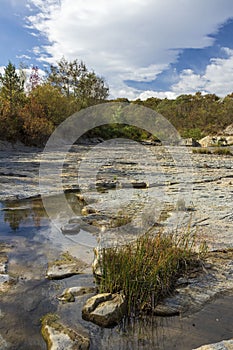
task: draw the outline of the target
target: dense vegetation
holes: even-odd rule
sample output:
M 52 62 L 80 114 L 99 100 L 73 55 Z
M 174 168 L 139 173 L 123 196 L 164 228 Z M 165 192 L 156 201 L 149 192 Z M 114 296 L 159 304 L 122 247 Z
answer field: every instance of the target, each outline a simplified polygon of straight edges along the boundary
M 58 125 L 73 113 L 83 108 L 105 101 L 108 96 L 108 90 L 103 79 L 99 77 L 93 72 L 88 71 L 84 63 L 76 60 L 69 62 L 63 58 L 58 62 L 56 66 L 51 65 L 47 72 L 47 76 L 42 79 L 39 75 L 39 71 L 37 67 L 33 67 L 30 76 L 29 81 L 26 85 L 26 72 L 24 68 L 20 68 L 19 72 L 11 62 L 5 68 L 4 74 L 0 75 L 0 139 L 12 141 L 19 140 L 26 144 L 40 146 L 44 144 L 57 125 Z
M 55 65 L 50 65 L 46 76 L 42 78 L 37 67 L 33 67 L 27 84 L 25 69 L 20 66 L 18 70 L 10 61 L 0 78 L 0 139 L 5 139 L 11 141 L 21 140 L 24 144 L 41 146 L 45 144 L 49 136 L 58 125 L 73 113 L 83 108 L 108 101 L 107 100 L 109 92 L 104 80 L 96 75 L 93 71 L 89 71 L 83 62 L 76 60 L 69 62 L 64 57 Z M 183 137 L 191 137 L 199 139 L 208 134 L 214 134 L 222 130 L 228 125 L 232 123 L 233 117 L 233 93 L 221 98 L 213 94 L 203 95 L 199 92 L 194 95 L 182 95 L 173 100 L 155 98 L 153 97 L 143 101 L 139 99 L 134 101 L 129 101 L 125 98 L 118 98 L 113 102 L 132 102 L 150 108 L 160 113 L 173 124 Z M 114 124 L 91 130 L 88 136 L 100 136 L 105 138 L 118 137 L 128 137 L 138 140 L 153 137 L 144 130 L 139 130 L 133 126 Z

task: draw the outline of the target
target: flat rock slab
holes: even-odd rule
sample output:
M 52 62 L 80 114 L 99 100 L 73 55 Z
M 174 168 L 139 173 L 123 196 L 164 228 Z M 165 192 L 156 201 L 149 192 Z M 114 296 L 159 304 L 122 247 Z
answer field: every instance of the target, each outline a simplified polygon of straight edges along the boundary
M 229 339 L 231 340 L 224 340 L 220 342 L 212 344 L 204 345 L 193 350 L 232 350 L 233 348 L 233 339 Z
M 60 259 L 56 260 L 53 262 L 49 263 L 48 268 L 46 274 L 46 278 L 51 279 L 60 279 L 68 277 L 77 274 L 81 273 L 88 265 L 86 263 L 79 259 L 70 255 L 69 253 L 63 253 Z
M 117 293 L 115 294 L 107 293 L 103 293 L 94 296 L 88 299 L 82 310 L 82 316 L 84 320 L 90 321 L 102 327 L 110 327 L 114 326 L 120 322 L 124 316 L 126 312 L 126 301 L 125 296 Z
M 227 291 L 232 292 L 233 288 L 233 249 L 211 252 L 208 254 L 202 269 L 198 271 L 188 278 L 182 278 L 178 280 L 176 289 L 173 295 L 166 298 L 154 308 L 154 314 L 160 316 L 171 316 L 181 314 L 190 314 L 199 310 L 208 302 L 214 299 L 218 295 Z

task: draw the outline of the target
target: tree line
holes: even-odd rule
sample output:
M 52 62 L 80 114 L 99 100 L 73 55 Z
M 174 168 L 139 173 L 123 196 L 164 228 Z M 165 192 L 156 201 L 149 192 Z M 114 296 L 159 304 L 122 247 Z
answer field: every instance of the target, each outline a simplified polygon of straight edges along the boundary
M 38 67 L 32 67 L 29 78 L 27 80 L 26 71 L 22 66 L 17 70 L 15 65 L 9 62 L 0 76 L 0 139 L 11 141 L 13 142 L 18 140 L 27 145 L 43 146 L 48 138 L 56 127 L 69 116 L 80 109 L 106 101 L 109 94 L 109 90 L 103 78 L 97 76 L 94 71 L 89 71 L 84 63 L 76 60 L 70 62 L 63 58 L 55 65 L 50 65 L 45 77 L 40 77 Z
M 84 108 L 101 103 L 108 102 L 109 90 L 103 78 L 97 76 L 94 71 L 89 71 L 82 61 L 75 60 L 70 62 L 63 58 L 54 65 L 50 65 L 44 77 L 40 76 L 38 67 L 32 66 L 29 79 L 27 79 L 24 67 L 16 69 L 15 65 L 9 62 L 0 78 L 0 139 L 8 140 L 13 142 L 19 140 L 28 145 L 43 146 L 55 128 L 70 115 Z M 187 94 L 181 95 L 174 99 L 163 99 L 152 97 L 144 101 L 139 99 L 131 101 L 125 98 L 120 98 L 110 101 L 119 102 L 135 103 L 152 109 L 161 114 L 171 122 L 180 133 L 182 137 L 192 137 L 198 140 L 208 134 L 216 134 L 233 122 L 233 93 L 221 98 L 214 94 L 202 94 L 198 91 L 195 95 Z M 137 140 L 156 137 L 143 130 L 127 125 L 119 125 L 118 123 L 97 128 L 89 132 L 89 137 L 100 136 L 104 138 L 119 137 L 125 137 Z

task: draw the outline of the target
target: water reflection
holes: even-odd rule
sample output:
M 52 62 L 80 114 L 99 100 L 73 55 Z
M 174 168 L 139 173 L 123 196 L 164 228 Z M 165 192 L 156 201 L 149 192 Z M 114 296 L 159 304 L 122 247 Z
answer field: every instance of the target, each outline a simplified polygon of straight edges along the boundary
M 11 230 L 16 231 L 20 228 L 27 227 L 34 227 L 38 229 L 42 227 L 47 226 L 48 221 L 48 217 L 43 205 L 41 198 L 37 196 L 37 198 L 21 200 L 16 200 L 6 201 L 2 202 L 2 217 L 4 222 L 10 225 Z M 72 208 L 75 214 L 80 215 L 80 204 L 75 193 L 67 193 L 66 195 L 67 201 Z M 59 202 L 59 196 L 52 196 L 50 199 L 51 207 L 55 214 L 57 211 L 57 206 Z M 62 211 L 62 207 L 58 209 Z

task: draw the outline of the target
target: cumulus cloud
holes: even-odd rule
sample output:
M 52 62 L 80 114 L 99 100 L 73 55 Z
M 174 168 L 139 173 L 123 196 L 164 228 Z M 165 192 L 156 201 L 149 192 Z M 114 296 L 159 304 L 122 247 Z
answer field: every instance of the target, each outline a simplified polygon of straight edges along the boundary
M 212 58 L 209 63 L 206 67 L 204 74 L 196 74 L 191 70 L 185 70 L 181 73 L 179 82 L 172 86 L 172 90 L 175 94 L 188 93 L 193 93 L 197 91 L 201 91 L 205 93 L 214 93 L 220 96 L 224 96 L 228 93 L 233 91 L 233 82 L 232 78 L 233 74 L 233 50 L 226 48 L 222 48 L 228 56 L 225 58 Z
M 213 44 L 213 39 L 207 35 L 216 32 L 219 26 L 233 14 L 233 0 L 176 0 L 110 0 L 75 0 L 27 0 L 31 7 L 37 8 L 38 13 L 27 18 L 28 24 L 31 28 L 37 31 L 48 39 L 48 45 L 43 46 L 43 51 L 38 51 L 39 59 L 49 62 L 54 62 L 64 56 L 71 60 L 78 58 L 84 60 L 90 69 L 94 69 L 98 74 L 105 77 L 116 97 L 124 91 L 130 95 L 138 94 L 137 90 L 127 87 L 124 81 L 128 79 L 139 81 L 151 81 L 172 63 L 176 61 L 181 50 L 187 48 L 203 48 Z M 180 84 L 181 89 L 184 85 L 184 80 L 188 86 L 194 78 L 194 84 L 198 85 L 200 79 L 189 72 L 184 71 Z

